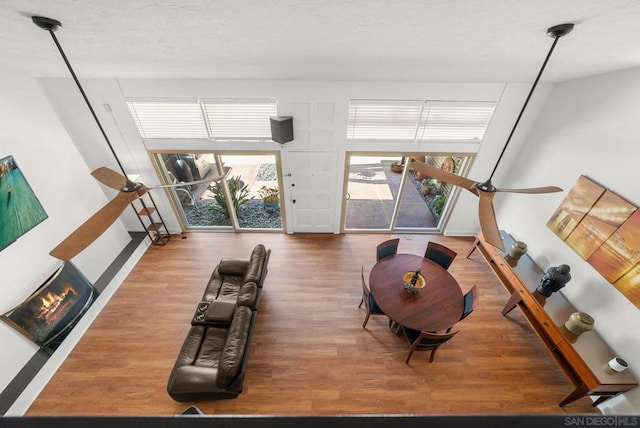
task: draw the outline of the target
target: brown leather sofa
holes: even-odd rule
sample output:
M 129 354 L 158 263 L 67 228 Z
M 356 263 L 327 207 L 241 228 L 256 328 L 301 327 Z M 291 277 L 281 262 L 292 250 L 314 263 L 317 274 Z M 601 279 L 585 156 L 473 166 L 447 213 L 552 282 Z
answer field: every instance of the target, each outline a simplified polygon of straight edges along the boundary
M 169 394 L 174 400 L 182 402 L 235 398 L 241 393 L 249 354 L 249 349 L 258 308 L 259 298 L 267 271 L 270 251 L 260 244 L 253 249 L 250 259 L 223 258 L 215 268 L 205 289 L 202 299 L 198 304 L 191 322 L 192 326 L 184 342 L 169 378 L 167 389 Z

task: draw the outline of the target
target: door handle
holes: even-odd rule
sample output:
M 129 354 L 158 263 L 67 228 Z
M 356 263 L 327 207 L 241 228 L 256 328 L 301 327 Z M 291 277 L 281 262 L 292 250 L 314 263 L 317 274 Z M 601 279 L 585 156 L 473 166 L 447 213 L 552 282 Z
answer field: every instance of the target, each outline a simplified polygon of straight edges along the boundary
M 293 199 L 292 202 L 294 205 L 296 203 L 296 199 Z

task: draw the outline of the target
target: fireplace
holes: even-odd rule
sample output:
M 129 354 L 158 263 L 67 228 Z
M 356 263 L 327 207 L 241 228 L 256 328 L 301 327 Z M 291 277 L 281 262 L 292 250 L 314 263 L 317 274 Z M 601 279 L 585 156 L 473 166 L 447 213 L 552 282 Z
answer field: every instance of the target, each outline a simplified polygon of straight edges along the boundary
M 77 268 L 70 262 L 65 262 L 32 294 L 25 301 L 1 316 L 4 321 L 33 341 L 41 347 L 51 351 L 55 350 L 96 299 L 99 293 Z

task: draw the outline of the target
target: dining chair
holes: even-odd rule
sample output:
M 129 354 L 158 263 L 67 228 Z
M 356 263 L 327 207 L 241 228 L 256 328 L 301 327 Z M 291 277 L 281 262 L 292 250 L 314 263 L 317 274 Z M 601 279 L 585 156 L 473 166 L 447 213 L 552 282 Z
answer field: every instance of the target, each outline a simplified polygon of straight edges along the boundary
M 429 241 L 426 248 L 425 257 L 437 263 L 447 270 L 457 255 L 457 253 L 449 248 L 443 245 L 433 241 Z
M 358 307 L 360 308 L 364 302 L 366 313 L 365 318 L 362 326 L 365 328 L 368 322 L 370 315 L 381 315 L 386 316 L 386 314 L 379 308 L 366 283 L 364 276 L 364 267 L 361 268 L 362 296 L 362 298 Z M 389 321 L 389 325 L 391 325 L 391 321 Z
M 397 251 L 400 239 L 396 238 L 397 239 L 391 239 L 383 242 L 377 245 L 376 256 L 376 260 L 378 261 L 383 258 L 397 253 Z
M 402 330 L 410 345 L 410 349 L 404 364 L 408 364 L 414 351 L 425 351 L 430 350 L 431 352 L 429 362 L 433 362 L 437 349 L 443 344 L 449 340 L 459 332 L 457 331 L 451 333 L 439 334 L 415 330 L 402 326 Z
M 479 299 L 479 291 L 478 286 L 474 284 L 468 292 L 463 297 L 464 301 L 463 312 L 459 321 L 465 319 L 477 306 Z M 448 334 L 452 327 L 450 327 L 446 331 Z

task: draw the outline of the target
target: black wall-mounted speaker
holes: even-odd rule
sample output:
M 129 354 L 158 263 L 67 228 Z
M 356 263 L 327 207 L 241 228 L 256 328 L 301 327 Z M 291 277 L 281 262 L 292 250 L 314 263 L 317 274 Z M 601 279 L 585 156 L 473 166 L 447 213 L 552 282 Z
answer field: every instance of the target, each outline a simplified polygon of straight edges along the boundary
M 293 121 L 291 116 L 271 116 L 270 121 L 272 140 L 279 143 L 283 144 L 291 141 L 294 139 L 293 134 Z

